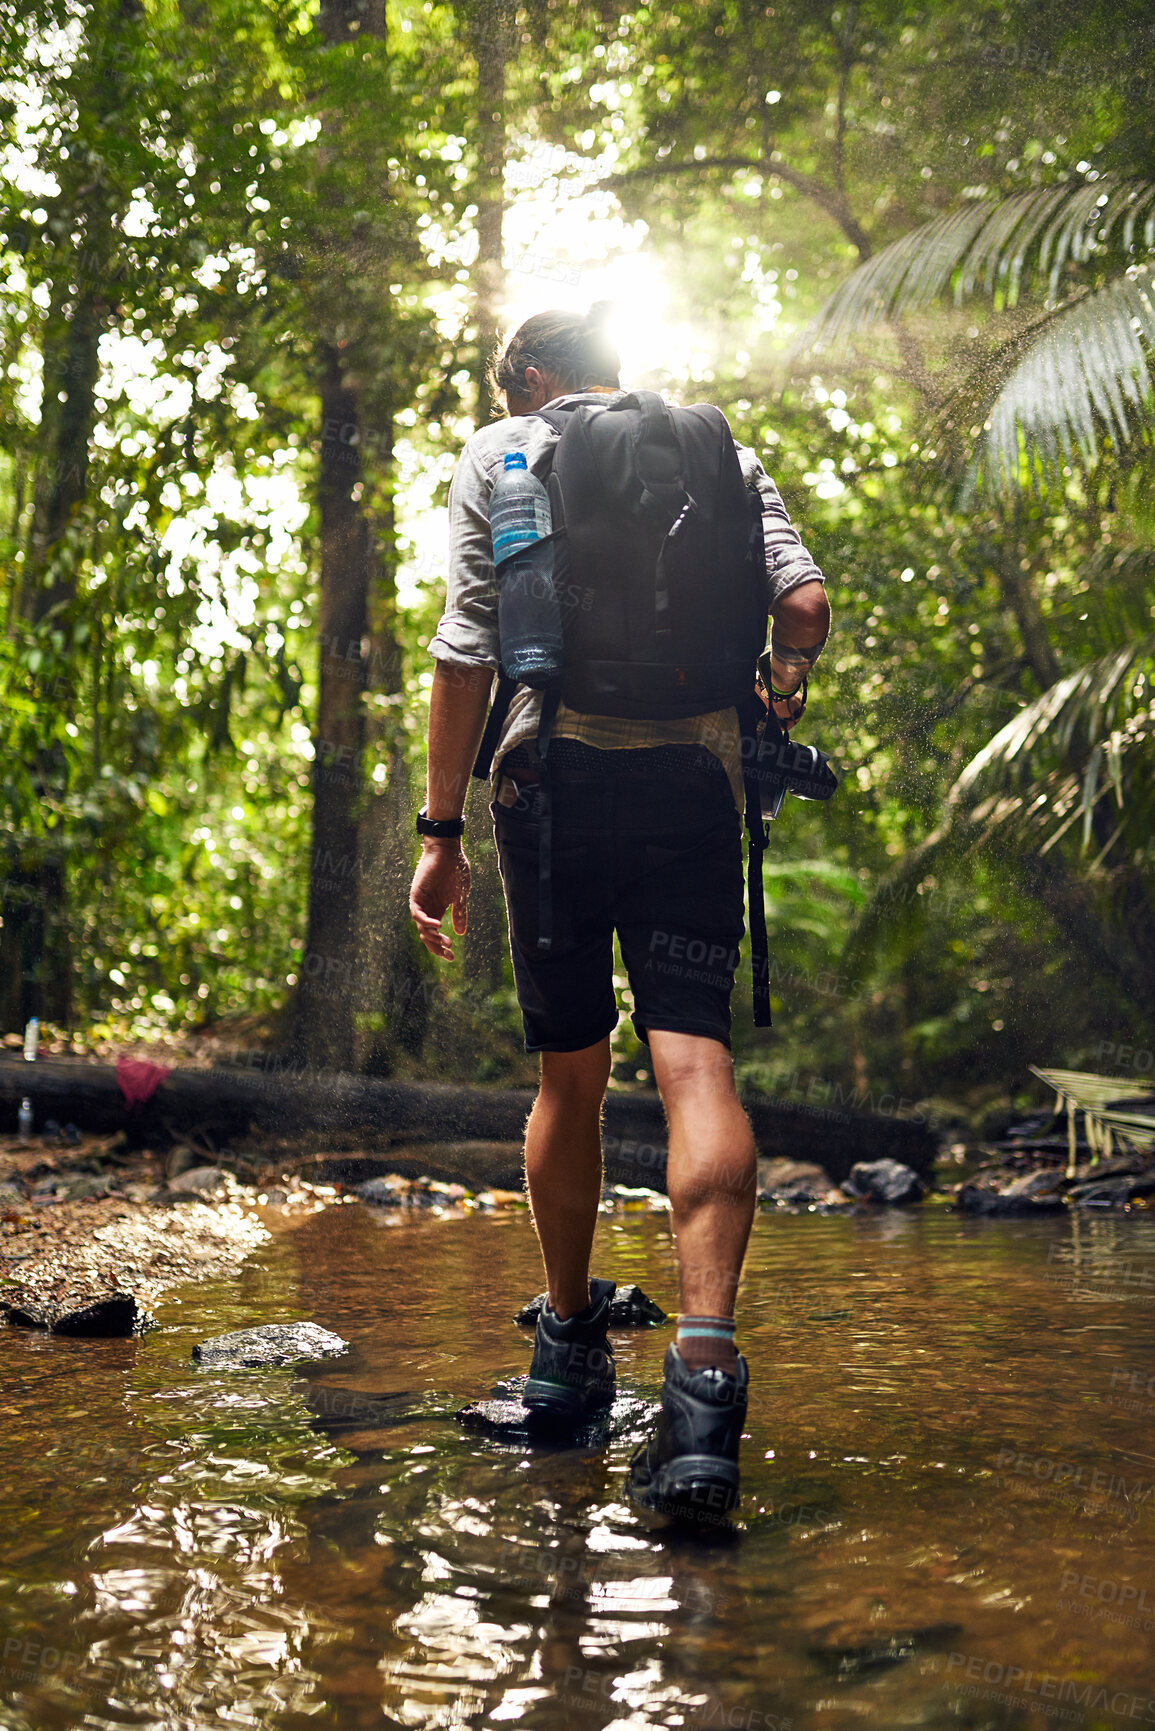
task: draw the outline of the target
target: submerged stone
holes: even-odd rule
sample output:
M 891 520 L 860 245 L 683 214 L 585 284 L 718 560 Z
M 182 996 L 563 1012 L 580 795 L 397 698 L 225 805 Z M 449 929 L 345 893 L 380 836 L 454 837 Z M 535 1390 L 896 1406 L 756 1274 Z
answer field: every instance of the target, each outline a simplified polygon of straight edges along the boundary
M 836 1628 L 823 1632 L 824 1638 L 809 1647 L 810 1654 L 824 1669 L 841 1678 L 849 1678 L 889 1669 L 905 1662 L 920 1651 L 940 1649 L 961 1632 L 961 1625 L 946 1622 L 918 1628 L 890 1632 L 869 1629 L 857 1630 Z
M 904 1163 L 890 1158 L 855 1163 L 843 1184 L 843 1189 L 851 1196 L 875 1201 L 894 1206 L 912 1203 L 921 1199 L 925 1192 L 925 1185 L 916 1172 Z
M 610 1328 L 659 1326 L 669 1320 L 667 1314 L 636 1284 L 631 1283 L 617 1288 L 610 1305 L 609 1324 Z M 537 1295 L 518 1312 L 513 1320 L 519 1325 L 535 1325 L 548 1297 L 542 1293 Z
M 1063 1172 L 1060 1168 L 1041 1168 L 1022 1175 L 1003 1188 L 1001 1193 L 1005 1198 L 1018 1199 L 1025 1198 L 1060 1206 L 1062 1202 L 1061 1190 L 1064 1182 Z
M 783 1158 L 760 1158 L 757 1165 L 757 1199 L 761 1205 L 783 1209 L 804 1209 L 827 1213 L 847 1209 L 853 1206 L 851 1198 L 836 1185 L 821 1165 L 812 1162 L 794 1161 Z
M 339 1336 L 311 1322 L 266 1325 L 232 1332 L 193 1345 L 192 1356 L 196 1362 L 211 1368 L 243 1368 L 278 1367 L 298 1362 L 337 1357 L 349 1350 L 348 1343 Z
M 1124 1206 L 1137 1198 L 1155 1193 L 1155 1170 L 1143 1174 L 1097 1177 L 1076 1185 L 1069 1191 L 1069 1199 L 1076 1207 L 1101 1207 Z
M 356 1186 L 353 1194 L 369 1206 L 391 1208 L 401 1208 L 406 1202 L 412 1187 L 410 1181 L 396 1174 L 370 1179 Z
M 786 1207 L 803 1206 L 820 1200 L 832 1189 L 832 1181 L 823 1168 L 816 1163 L 766 1158 L 758 1160 L 757 1175 L 757 1194 L 759 1202 Z
M 975 1216 L 1029 1216 L 1060 1211 L 1066 1206 L 1063 1197 L 1051 1188 L 1040 1193 L 1000 1191 L 986 1185 L 964 1184 L 957 1192 L 955 1205 L 958 1211 Z
M 8 1308 L 9 1324 L 49 1331 L 57 1335 L 76 1338 L 128 1338 L 139 1335 L 157 1326 L 155 1319 L 141 1306 L 133 1293 L 115 1292 L 85 1304 L 69 1306 L 51 1301 L 29 1300 Z
M 304 1392 L 305 1404 L 326 1432 L 369 1431 L 400 1426 L 432 1419 L 450 1419 L 456 1417 L 456 1399 L 451 1395 L 428 1391 L 404 1391 L 381 1393 L 316 1383 Z
M 493 1440 L 520 1449 L 535 1447 L 602 1448 L 613 1441 L 642 1434 L 655 1409 L 652 1404 L 619 1389 L 611 1406 L 591 1416 L 579 1425 L 552 1422 L 530 1413 L 521 1401 L 521 1391 L 528 1379 L 524 1375 L 495 1386 L 493 1398 L 468 1405 L 455 1414 L 457 1422 L 466 1428 L 483 1432 Z

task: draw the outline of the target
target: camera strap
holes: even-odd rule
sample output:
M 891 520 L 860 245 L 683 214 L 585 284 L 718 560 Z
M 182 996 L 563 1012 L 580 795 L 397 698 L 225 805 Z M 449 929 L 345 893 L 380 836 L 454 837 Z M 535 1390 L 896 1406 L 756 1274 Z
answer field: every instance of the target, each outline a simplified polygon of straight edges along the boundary
M 755 1027 L 771 1027 L 769 951 L 763 876 L 764 855 L 769 843 L 769 827 L 762 816 L 762 794 L 756 767 L 756 752 L 743 750 L 742 767 L 745 798 L 745 824 L 748 841 L 747 868 L 747 886 L 751 947 L 753 1016 Z M 755 693 L 738 709 L 741 737 L 758 741 L 758 728 L 764 717 L 764 705 Z

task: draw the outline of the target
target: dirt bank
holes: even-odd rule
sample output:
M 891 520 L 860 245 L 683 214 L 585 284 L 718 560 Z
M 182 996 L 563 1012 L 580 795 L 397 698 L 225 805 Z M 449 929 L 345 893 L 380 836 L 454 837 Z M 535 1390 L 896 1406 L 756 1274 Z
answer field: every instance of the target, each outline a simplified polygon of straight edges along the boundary
M 0 1139 L 0 1310 L 12 1323 L 77 1335 L 127 1335 L 149 1327 L 149 1309 L 170 1287 L 236 1273 L 248 1255 L 269 1237 L 268 1215 L 288 1218 L 325 1204 L 335 1193 L 293 1178 L 278 1192 L 275 1210 L 266 1192 L 223 1173 L 203 1189 L 166 1178 L 165 1164 L 151 1152 L 125 1153 L 121 1138 L 87 1138 L 57 1147 Z

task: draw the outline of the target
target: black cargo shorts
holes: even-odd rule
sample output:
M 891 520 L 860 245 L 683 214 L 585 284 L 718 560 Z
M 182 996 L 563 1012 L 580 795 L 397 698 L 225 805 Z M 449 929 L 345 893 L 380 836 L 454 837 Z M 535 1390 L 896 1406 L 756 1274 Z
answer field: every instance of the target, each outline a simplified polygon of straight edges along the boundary
M 744 922 L 741 822 L 724 767 L 712 753 L 693 745 L 600 751 L 577 742 L 559 738 L 548 748 L 552 815 L 551 880 L 553 935 L 549 953 L 538 953 L 540 787 L 523 784 L 513 805 L 492 805 L 500 870 L 505 890 L 515 980 L 528 1051 L 577 1051 L 595 1044 L 613 1032 L 619 1020 L 613 984 L 613 933 L 617 932 L 634 1002 L 632 1021 L 641 1040 L 653 1029 L 701 1035 L 730 1045 L 730 1002 Z M 502 772 L 520 775 L 517 752 L 502 764 Z

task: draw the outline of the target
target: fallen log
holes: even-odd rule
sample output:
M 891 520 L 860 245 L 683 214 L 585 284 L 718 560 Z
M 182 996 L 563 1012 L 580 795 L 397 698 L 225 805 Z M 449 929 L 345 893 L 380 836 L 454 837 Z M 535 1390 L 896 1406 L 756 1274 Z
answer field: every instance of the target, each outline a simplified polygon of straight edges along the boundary
M 251 1135 L 329 1141 L 332 1168 L 347 1151 L 381 1152 L 396 1144 L 519 1143 L 534 1096 L 530 1091 L 384 1080 L 337 1073 L 296 1071 L 267 1054 L 255 1054 L 246 1068 L 174 1069 L 143 1105 L 127 1107 L 113 1066 L 76 1061 L 0 1059 L 0 1128 L 14 1135 L 21 1099 L 31 1097 L 37 1132 L 49 1117 L 101 1135 L 124 1128 L 138 1146 L 163 1147 L 194 1134 L 217 1149 Z M 900 1159 L 929 1181 L 937 1140 L 924 1119 L 879 1115 L 754 1095 L 744 1101 L 762 1156 L 816 1161 L 839 1183 L 857 1161 Z M 664 1189 L 667 1133 L 661 1103 L 654 1092 L 610 1091 L 606 1100 L 603 1137 L 607 1178 L 613 1182 Z M 508 1175 L 509 1156 L 495 1166 L 491 1184 Z M 455 1177 L 443 1169 L 432 1176 Z

